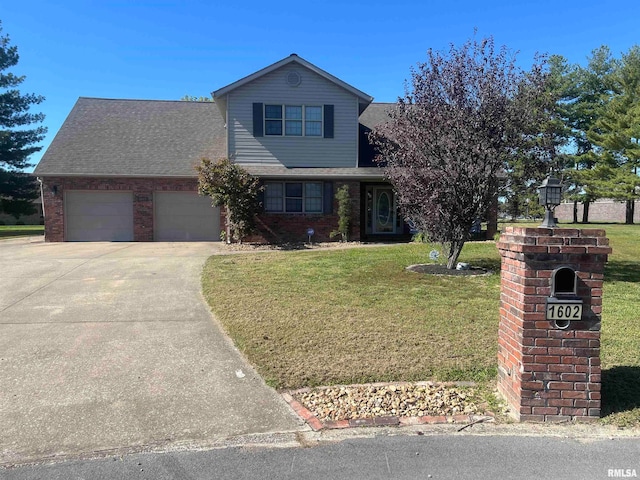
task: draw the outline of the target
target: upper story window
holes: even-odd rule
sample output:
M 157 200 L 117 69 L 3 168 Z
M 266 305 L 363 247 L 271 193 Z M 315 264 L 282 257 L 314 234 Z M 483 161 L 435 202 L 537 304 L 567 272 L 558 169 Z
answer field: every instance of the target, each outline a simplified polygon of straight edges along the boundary
M 265 135 L 282 135 L 282 126 L 283 114 L 281 105 L 265 105 Z
M 264 131 L 266 136 L 304 136 L 321 137 L 322 133 L 323 115 L 322 106 L 289 105 L 280 105 L 266 104 L 264 107 Z
M 305 136 L 322 136 L 322 107 L 318 106 L 305 106 Z
M 334 105 L 330 104 L 318 105 L 304 105 L 266 104 L 255 102 L 252 106 L 253 136 L 257 138 L 267 136 L 312 137 L 330 139 L 334 138 Z

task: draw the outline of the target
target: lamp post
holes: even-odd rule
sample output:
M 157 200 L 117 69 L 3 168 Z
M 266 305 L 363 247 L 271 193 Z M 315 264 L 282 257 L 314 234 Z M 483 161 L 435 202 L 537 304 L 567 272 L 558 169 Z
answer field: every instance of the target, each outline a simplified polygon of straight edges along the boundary
M 550 175 L 543 180 L 543 181 L 539 189 L 539 203 L 546 208 L 544 222 L 539 226 L 546 228 L 557 228 L 558 226 L 554 217 L 554 210 L 561 202 L 561 198 L 562 186 L 560 180 Z

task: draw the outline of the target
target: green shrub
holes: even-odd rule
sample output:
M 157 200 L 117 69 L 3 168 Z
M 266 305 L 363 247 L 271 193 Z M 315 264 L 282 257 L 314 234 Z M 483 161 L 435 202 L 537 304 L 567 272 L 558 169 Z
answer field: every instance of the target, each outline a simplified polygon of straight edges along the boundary
M 338 229 L 331 232 L 329 237 L 333 238 L 339 235 L 341 236 L 341 241 L 348 242 L 349 233 L 351 218 L 351 197 L 350 197 L 348 185 L 342 185 L 334 196 L 338 203 L 338 216 L 339 218 Z
M 429 243 L 429 240 L 428 235 L 423 232 L 417 232 L 419 233 L 415 233 L 412 237 L 412 242 L 417 243 Z
M 202 195 L 211 196 L 213 205 L 226 208 L 227 212 L 225 228 L 228 227 L 229 235 L 226 239 L 227 243 L 235 240 L 240 244 L 242 239 L 254 231 L 256 227 L 256 216 L 261 205 L 257 195 L 264 190 L 258 178 L 251 175 L 240 166 L 225 158 L 220 159 L 215 163 L 207 158 L 201 158 L 201 165 L 195 166 L 198 173 L 198 192 Z

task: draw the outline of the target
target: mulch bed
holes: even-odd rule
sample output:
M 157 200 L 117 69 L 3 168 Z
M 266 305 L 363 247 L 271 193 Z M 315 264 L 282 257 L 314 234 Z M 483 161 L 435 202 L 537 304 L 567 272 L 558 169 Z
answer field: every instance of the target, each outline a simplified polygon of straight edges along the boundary
M 472 267 L 466 270 L 448 269 L 445 265 L 437 264 L 417 264 L 406 267 L 407 270 L 418 273 L 424 274 L 448 276 L 481 276 L 490 275 L 494 272 L 480 267 Z

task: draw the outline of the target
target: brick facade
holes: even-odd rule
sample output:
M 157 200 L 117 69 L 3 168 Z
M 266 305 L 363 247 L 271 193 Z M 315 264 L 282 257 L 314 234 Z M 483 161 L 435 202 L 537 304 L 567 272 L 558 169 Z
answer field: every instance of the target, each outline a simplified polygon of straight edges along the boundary
M 558 229 L 506 227 L 497 245 L 502 259 L 500 315 L 498 359 L 498 390 L 507 401 L 515 418 L 521 421 L 553 421 L 597 419 L 600 415 L 600 394 L 601 378 L 600 355 L 600 327 L 604 267 L 611 249 L 603 229 Z M 577 295 L 584 301 L 582 321 L 571 322 L 566 330 L 557 329 L 546 318 L 545 307 L 546 298 L 550 296 L 552 271 L 561 266 L 572 268 L 577 273 L 578 281 Z
M 134 241 L 153 241 L 153 191 L 197 191 L 197 179 L 165 178 L 107 177 L 44 177 L 43 182 L 43 189 L 45 220 L 45 240 L 52 242 L 65 241 L 64 214 L 64 190 L 130 191 L 133 193 Z
M 259 214 L 257 223 L 258 229 L 257 233 L 246 240 L 251 241 L 271 243 L 296 242 L 308 242 L 307 230 L 313 227 L 314 233 L 311 241 L 318 242 L 331 241 L 330 233 L 338 229 L 338 204 L 334 197 L 332 214 L 297 214 L 265 213 Z M 351 220 L 349 241 L 360 241 L 360 197 L 361 193 L 360 182 L 354 181 L 349 182 L 341 181 L 335 181 L 334 186 L 334 193 L 343 185 L 348 185 L 351 198 Z
M 157 191 L 197 191 L 197 179 L 164 178 L 106 177 L 45 177 L 43 181 L 43 192 L 46 216 L 45 221 L 45 239 L 50 242 L 65 241 L 64 214 L 64 190 L 131 191 L 133 195 L 134 233 L 134 241 L 153 241 L 154 224 L 153 193 Z M 333 214 L 275 214 L 263 213 L 258 216 L 258 233 L 244 240 L 274 243 L 308 241 L 307 230 L 312 227 L 315 231 L 312 241 L 330 241 L 330 232 L 336 230 L 338 226 L 337 203 L 334 198 Z M 334 185 L 334 192 L 344 184 L 349 186 L 352 203 L 352 216 L 350 240 L 356 241 L 360 240 L 360 183 L 356 181 L 346 182 L 337 181 Z M 223 229 L 225 224 L 225 213 L 222 207 L 220 224 Z

